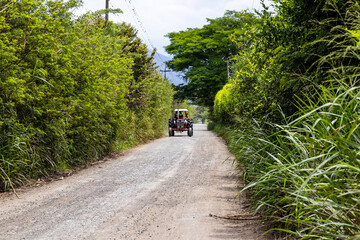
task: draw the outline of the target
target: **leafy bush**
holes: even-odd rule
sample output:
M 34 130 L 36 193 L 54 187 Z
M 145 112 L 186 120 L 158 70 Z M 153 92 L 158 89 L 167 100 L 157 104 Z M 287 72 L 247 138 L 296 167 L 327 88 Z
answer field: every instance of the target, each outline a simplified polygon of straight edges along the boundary
M 231 114 L 232 116 L 234 109 L 235 111 L 234 105 L 233 107 L 234 101 L 233 94 L 231 89 L 232 87 L 231 83 L 228 83 L 217 93 L 215 97 L 213 113 L 218 120 L 225 122 L 231 122 Z
M 12 0 L 0 3 L 0 48 L 0 108 L 0 190 L 7 190 L 12 184 L 19 185 L 27 178 L 35 178 L 56 170 L 82 164 L 99 158 L 113 149 L 120 149 L 161 135 L 165 129 L 173 94 L 169 83 L 159 76 L 153 63 L 153 56 L 148 56 L 146 46 L 139 39 L 131 26 L 109 22 L 106 26 L 100 12 L 88 13 L 75 20 L 70 10 L 78 5 L 79 1 Z
M 358 154 L 360 148 L 359 113 L 359 66 L 360 60 L 359 35 L 360 7 L 357 1 L 312 1 L 276 1 L 276 15 L 270 15 L 265 11 L 260 16 L 262 21 L 246 30 L 246 35 L 233 37 L 238 44 L 246 42 L 246 48 L 235 57 L 234 74 L 229 84 L 231 88 L 224 89 L 219 94 L 219 101 L 216 106 L 216 121 L 231 127 L 212 127 L 227 139 L 232 150 L 237 156 L 239 167 L 243 169 L 243 177 L 248 184 L 242 191 L 249 190 L 252 194 L 252 205 L 255 212 L 261 212 L 265 218 L 278 223 L 280 229 L 299 239 L 358 239 L 360 234 L 359 191 L 359 178 L 360 162 Z M 227 91 L 231 91 L 227 94 L 232 101 L 221 100 L 221 94 Z

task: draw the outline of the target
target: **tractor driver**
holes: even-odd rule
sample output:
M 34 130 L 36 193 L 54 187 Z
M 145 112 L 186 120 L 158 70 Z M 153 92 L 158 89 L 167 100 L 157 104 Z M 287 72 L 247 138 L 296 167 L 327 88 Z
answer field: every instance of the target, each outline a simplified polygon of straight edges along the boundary
M 179 119 L 183 119 L 183 115 L 182 112 L 179 112 Z

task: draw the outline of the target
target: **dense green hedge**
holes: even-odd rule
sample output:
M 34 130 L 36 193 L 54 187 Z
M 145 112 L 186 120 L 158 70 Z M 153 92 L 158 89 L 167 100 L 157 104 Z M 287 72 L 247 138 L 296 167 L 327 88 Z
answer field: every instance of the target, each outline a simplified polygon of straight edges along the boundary
M 76 19 L 72 14 L 73 9 L 78 5 L 78 1 L 11 0 L 0 3 L 0 167 L 0 190 L 7 190 L 12 182 L 15 186 L 21 184 L 25 179 L 38 177 L 56 170 L 66 168 L 99 158 L 110 151 L 120 149 L 162 135 L 165 128 L 172 101 L 172 86 L 158 74 L 154 66 L 153 57 L 148 55 L 146 46 L 138 38 L 134 29 L 126 24 L 116 24 L 109 22 L 105 27 L 104 20 L 99 13 L 88 13 Z
M 359 88 L 360 76 L 360 6 L 358 1 L 324 0 L 314 1 L 292 0 L 286 1 L 274 0 L 276 13 L 271 15 L 267 10 L 259 15 L 259 22 L 243 29 L 244 34 L 233 37 L 234 41 L 244 48 L 234 58 L 234 73 L 231 79 L 216 96 L 213 117 L 214 122 L 210 127 L 215 129 L 225 137 L 234 153 L 247 185 L 240 194 L 247 190 L 252 196 L 251 200 L 254 211 L 263 215 L 266 220 L 274 222 L 278 230 L 288 233 L 290 238 L 299 239 L 359 239 L 360 233 L 360 166 L 359 152 L 360 148 Z

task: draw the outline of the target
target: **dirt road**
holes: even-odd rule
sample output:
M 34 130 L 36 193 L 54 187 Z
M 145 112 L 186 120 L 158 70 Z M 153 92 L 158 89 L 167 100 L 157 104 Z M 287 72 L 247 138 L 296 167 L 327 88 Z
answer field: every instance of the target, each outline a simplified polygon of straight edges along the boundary
M 13 194 L 6 193 L 0 194 L 0 239 L 139 239 L 247 239 L 270 239 L 263 236 L 265 228 L 261 222 L 248 216 L 246 197 L 241 196 L 234 201 L 234 197 L 238 191 L 238 184 L 230 161 L 222 162 L 231 156 L 222 140 L 207 130 L 205 125 L 195 125 L 194 136 L 190 138 L 186 134 L 163 138 L 127 151 L 121 156 L 91 167 L 62 180 L 36 187 L 19 191 L 21 199 L 17 199 Z M 248 219 L 240 220 L 225 219 L 225 217 L 236 214 Z

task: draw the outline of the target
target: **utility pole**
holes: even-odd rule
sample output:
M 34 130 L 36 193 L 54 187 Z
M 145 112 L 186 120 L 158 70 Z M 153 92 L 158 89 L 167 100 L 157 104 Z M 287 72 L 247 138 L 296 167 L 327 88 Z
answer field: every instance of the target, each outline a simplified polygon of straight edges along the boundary
M 232 62 L 233 61 L 229 60 L 227 62 L 227 70 L 228 82 L 230 80 L 232 72 L 231 66 Z
M 164 73 L 164 77 L 166 80 L 166 74 L 167 72 L 171 72 L 171 70 L 167 70 L 166 66 L 164 70 L 161 70 L 159 71 Z
M 107 11 L 105 14 L 105 25 L 106 27 L 109 17 L 109 15 Z M 105 5 L 105 9 L 108 10 L 109 8 L 109 0 L 104 0 L 106 1 Z

